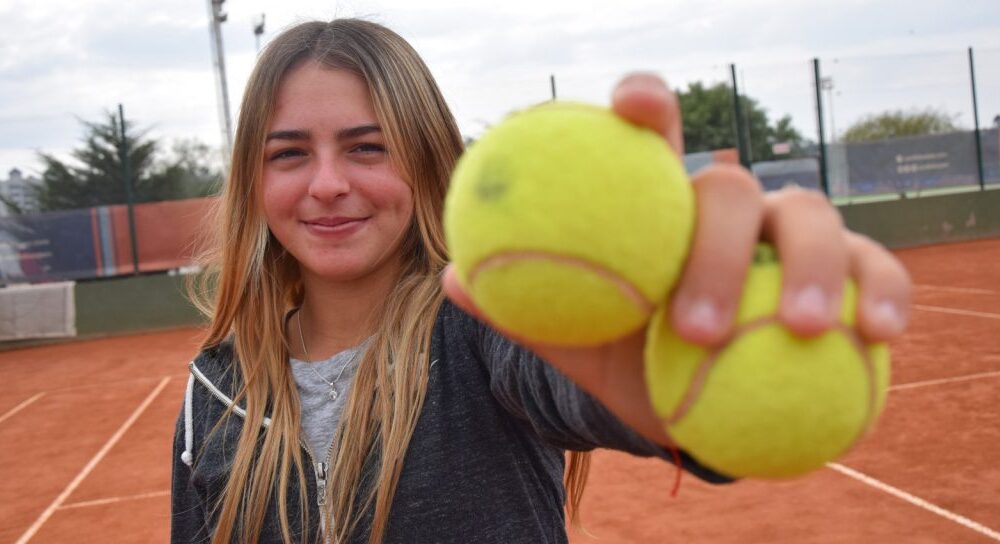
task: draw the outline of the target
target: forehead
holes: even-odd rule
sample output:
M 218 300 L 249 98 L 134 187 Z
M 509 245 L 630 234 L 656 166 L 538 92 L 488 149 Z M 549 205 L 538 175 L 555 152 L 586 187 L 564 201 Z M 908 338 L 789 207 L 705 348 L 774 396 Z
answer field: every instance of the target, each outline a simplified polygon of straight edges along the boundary
M 271 126 L 292 122 L 299 123 L 318 120 L 349 122 L 374 121 L 374 112 L 366 83 L 359 75 L 348 70 L 327 67 L 310 60 L 298 65 L 287 72 L 280 82 L 275 100 Z

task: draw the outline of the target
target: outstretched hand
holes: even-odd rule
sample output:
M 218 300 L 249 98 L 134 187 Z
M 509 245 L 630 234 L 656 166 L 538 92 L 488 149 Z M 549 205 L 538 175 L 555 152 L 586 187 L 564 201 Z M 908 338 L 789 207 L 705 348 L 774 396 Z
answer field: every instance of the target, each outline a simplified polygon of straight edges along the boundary
M 907 323 L 911 282 L 903 266 L 884 248 L 868 238 L 846 230 L 835 207 L 820 193 L 799 189 L 785 189 L 765 194 L 752 174 L 742 167 L 718 164 L 704 168 L 693 176 L 697 207 L 695 234 L 682 276 L 671 294 L 671 316 L 674 327 L 685 340 L 702 345 L 714 345 L 726 339 L 732 330 L 744 280 L 757 242 L 763 240 L 774 244 L 782 261 L 783 279 L 779 318 L 790 330 L 805 337 L 823 333 L 833 325 L 839 313 L 845 278 L 853 278 L 860 287 L 856 329 L 869 341 L 888 341 L 901 334 Z M 652 409 L 643 380 L 643 330 L 609 344 L 587 348 L 553 346 L 531 342 L 498 328 L 578 383 L 636 431 L 656 442 L 668 446 L 668 440 Z M 618 83 L 612 98 L 612 109 L 623 118 L 661 134 L 678 155 L 684 155 L 681 114 L 677 97 L 660 78 L 649 74 L 631 74 Z M 452 265 L 447 266 L 443 280 L 444 293 L 460 308 L 495 327 L 460 286 Z

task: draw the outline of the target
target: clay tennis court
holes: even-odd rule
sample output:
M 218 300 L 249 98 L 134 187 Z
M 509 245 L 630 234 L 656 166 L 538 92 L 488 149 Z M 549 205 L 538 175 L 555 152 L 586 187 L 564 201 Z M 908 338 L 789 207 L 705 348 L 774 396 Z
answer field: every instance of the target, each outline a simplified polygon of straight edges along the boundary
M 581 520 L 589 534 L 574 530 L 573 544 L 632 542 L 788 542 L 805 543 L 908 542 L 1000 542 L 1000 281 L 1000 239 L 899 250 L 917 285 L 909 333 L 894 345 L 893 383 L 885 413 L 876 431 L 844 459 L 807 477 L 780 483 L 750 482 L 714 487 L 685 475 L 678 498 L 669 497 L 674 475 L 671 465 L 609 452 L 596 453 Z M 200 330 L 184 329 L 0 352 L 0 543 L 89 542 L 143 543 L 168 541 L 171 437 L 186 382 L 186 364 L 197 350 Z

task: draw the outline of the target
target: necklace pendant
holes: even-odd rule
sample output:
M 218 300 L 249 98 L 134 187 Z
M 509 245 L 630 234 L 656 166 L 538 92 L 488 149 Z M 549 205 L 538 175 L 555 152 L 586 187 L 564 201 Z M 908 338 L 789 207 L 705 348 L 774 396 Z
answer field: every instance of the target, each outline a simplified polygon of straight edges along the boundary
M 328 394 L 331 401 L 335 401 L 339 396 L 339 392 L 335 389 L 331 387 Z

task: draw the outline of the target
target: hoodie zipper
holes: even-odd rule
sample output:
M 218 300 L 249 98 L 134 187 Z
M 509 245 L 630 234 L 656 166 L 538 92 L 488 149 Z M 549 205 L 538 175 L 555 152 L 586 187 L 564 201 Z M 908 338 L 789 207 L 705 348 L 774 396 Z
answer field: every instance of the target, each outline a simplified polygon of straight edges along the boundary
M 326 526 L 326 517 L 323 511 L 326 504 L 326 492 L 329 462 L 316 462 L 313 454 L 307 443 L 300 438 L 299 443 L 313 467 L 317 489 L 317 504 L 319 509 L 321 529 L 325 544 L 331 544 L 331 538 Z M 245 419 L 247 414 L 244 409 L 237 404 L 214 385 L 195 365 L 193 361 L 189 363 L 189 370 L 201 384 L 206 387 L 215 398 L 232 409 L 234 413 Z M 328 449 L 326 459 L 330 460 L 335 444 L 331 442 L 330 448 Z M 264 428 L 270 427 L 271 420 L 269 417 L 265 417 L 263 423 Z
M 330 544 L 332 541 L 327 525 L 327 519 L 324 511 L 326 503 L 326 490 L 328 483 L 328 477 L 329 463 L 325 461 L 323 462 L 316 462 L 313 454 L 309 446 L 304 441 L 300 439 L 300 443 L 307 456 L 313 468 L 316 479 L 317 495 L 317 504 L 320 517 L 320 525 L 325 544 Z M 333 451 L 333 442 L 327 452 L 326 460 L 329 460 Z

